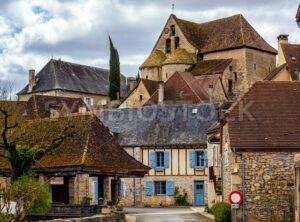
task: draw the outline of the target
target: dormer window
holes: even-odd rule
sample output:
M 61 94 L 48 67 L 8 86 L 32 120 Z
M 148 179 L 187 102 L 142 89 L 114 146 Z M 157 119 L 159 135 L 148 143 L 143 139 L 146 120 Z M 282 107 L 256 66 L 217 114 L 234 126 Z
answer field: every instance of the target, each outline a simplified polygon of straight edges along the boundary
M 171 30 L 170 34 L 171 36 L 175 36 L 176 32 L 175 31 L 175 25 L 171 25 L 170 30 Z
M 180 46 L 180 41 L 179 37 L 175 37 L 175 49 L 179 48 Z
M 169 38 L 167 39 L 166 40 L 166 48 L 165 49 L 166 53 L 170 53 L 171 51 L 171 39 Z

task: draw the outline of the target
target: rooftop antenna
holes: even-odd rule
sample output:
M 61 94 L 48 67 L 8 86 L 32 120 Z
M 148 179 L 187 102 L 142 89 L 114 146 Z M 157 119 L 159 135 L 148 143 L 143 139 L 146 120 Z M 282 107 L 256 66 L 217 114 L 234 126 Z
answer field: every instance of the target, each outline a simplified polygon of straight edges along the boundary
M 174 14 L 175 8 L 175 4 L 172 4 L 171 10 L 172 8 L 172 14 Z

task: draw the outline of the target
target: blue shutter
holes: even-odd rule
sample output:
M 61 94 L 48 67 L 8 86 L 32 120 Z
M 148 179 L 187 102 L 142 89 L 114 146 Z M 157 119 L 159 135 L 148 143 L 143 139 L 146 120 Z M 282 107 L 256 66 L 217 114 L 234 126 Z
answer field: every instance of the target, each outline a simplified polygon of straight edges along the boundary
M 174 195 L 175 194 L 175 190 L 174 183 L 173 181 L 167 181 L 166 184 L 166 189 L 167 195 Z
M 170 163 L 169 158 L 169 151 L 165 151 L 164 154 L 164 166 L 165 168 L 169 168 L 169 161 Z
M 157 167 L 156 158 L 156 152 L 152 151 L 150 154 L 150 167 L 154 168 Z
M 99 195 L 98 184 L 98 177 L 94 177 L 93 179 L 94 187 L 94 200 L 95 204 L 98 204 Z
M 146 195 L 148 196 L 152 196 L 153 194 L 153 182 L 151 181 L 146 181 Z
M 204 167 L 208 167 L 208 159 L 207 150 L 204 150 L 204 158 L 205 162 L 204 163 Z
M 120 193 L 122 198 L 126 197 L 125 196 L 124 189 L 124 182 L 121 178 L 120 185 Z
M 191 150 L 190 153 L 190 159 L 189 157 L 190 162 L 190 166 L 191 168 L 195 168 L 196 164 L 196 154 L 195 150 Z

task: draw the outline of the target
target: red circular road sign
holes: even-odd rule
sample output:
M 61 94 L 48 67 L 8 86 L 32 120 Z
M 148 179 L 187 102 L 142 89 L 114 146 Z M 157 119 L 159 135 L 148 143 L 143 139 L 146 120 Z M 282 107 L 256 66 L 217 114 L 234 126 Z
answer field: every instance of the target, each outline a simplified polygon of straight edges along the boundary
M 243 198 L 241 192 L 237 191 L 234 191 L 230 193 L 229 196 L 229 202 L 232 204 L 241 204 L 243 200 Z

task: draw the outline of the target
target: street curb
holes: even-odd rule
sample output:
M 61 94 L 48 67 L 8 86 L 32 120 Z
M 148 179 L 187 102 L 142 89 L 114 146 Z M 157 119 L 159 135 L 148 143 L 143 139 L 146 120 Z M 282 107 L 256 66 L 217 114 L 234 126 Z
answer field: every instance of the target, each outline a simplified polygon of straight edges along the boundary
M 215 220 L 215 219 L 214 215 L 204 212 L 198 212 L 199 214 L 205 217 L 210 219 Z

